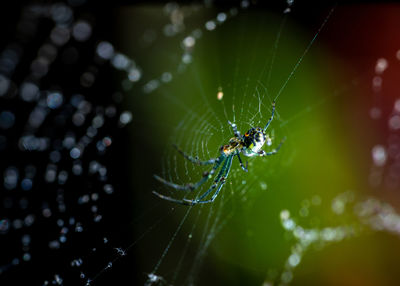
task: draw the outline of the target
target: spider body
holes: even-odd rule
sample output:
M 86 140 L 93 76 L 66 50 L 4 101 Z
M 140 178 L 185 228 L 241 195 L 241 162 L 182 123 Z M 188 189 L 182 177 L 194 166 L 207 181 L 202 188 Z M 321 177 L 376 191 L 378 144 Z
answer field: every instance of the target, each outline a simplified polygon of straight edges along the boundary
M 238 137 L 234 137 L 230 139 L 228 144 L 222 146 L 220 150 L 221 154 L 225 154 L 226 156 L 235 155 L 242 153 L 244 156 L 251 157 L 258 155 L 258 154 L 266 141 L 267 136 L 264 132 L 260 127 L 255 127 L 257 128 L 252 128 L 248 131 L 242 136 Z
M 266 141 L 267 136 L 264 132 L 264 130 L 259 127 L 256 128 L 252 128 L 247 132 L 243 135 L 243 139 L 244 147 L 246 147 L 241 150 L 244 156 L 251 157 L 256 156 L 261 150 Z
M 283 143 L 285 138 L 281 142 L 278 147 L 269 152 L 265 152 L 262 148 L 266 142 L 268 146 L 272 143 L 271 138 L 265 133 L 274 116 L 275 107 L 275 103 L 273 101 L 271 117 L 264 128 L 254 127 L 249 130 L 243 135 L 240 134 L 235 123 L 228 122 L 232 128 L 235 137 L 230 139 L 228 144 L 221 146 L 220 151 L 220 157 L 202 161 L 195 157 L 188 155 L 176 146 L 177 150 L 187 159 L 193 163 L 199 165 L 214 165 L 210 171 L 204 173 L 202 179 L 195 183 L 191 183 L 184 185 L 180 185 L 166 180 L 156 175 L 153 176 L 162 183 L 177 190 L 192 191 L 198 188 L 210 179 L 214 177 L 214 181 L 210 188 L 197 198 L 192 200 L 185 199 L 181 200 L 166 196 L 153 191 L 154 194 L 161 198 L 169 201 L 186 205 L 194 205 L 200 203 L 208 203 L 213 202 L 218 195 L 222 187 L 225 183 L 230 171 L 233 159 L 236 155 L 242 169 L 247 172 L 247 161 L 245 167 L 243 164 L 240 155 L 241 154 L 247 157 L 251 157 L 260 156 L 260 157 L 272 155 L 277 153 Z M 214 192 L 210 199 L 206 200 L 205 198 L 213 192 Z M 220 167 L 222 167 L 215 177 L 213 176 Z

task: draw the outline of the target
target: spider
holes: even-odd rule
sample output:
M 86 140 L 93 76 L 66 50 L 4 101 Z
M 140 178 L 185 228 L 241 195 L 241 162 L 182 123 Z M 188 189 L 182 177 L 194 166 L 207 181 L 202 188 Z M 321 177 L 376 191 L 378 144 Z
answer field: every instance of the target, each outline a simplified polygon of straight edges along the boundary
M 267 152 L 261 149 L 266 142 L 269 147 L 272 143 L 272 139 L 265 132 L 273 119 L 275 110 L 275 100 L 272 107 L 271 117 L 263 129 L 259 127 L 254 127 L 249 130 L 243 135 L 239 132 L 235 123 L 228 122 L 233 129 L 234 137 L 229 140 L 229 143 L 220 147 L 220 156 L 217 158 L 213 158 L 206 161 L 202 161 L 197 157 L 193 157 L 185 153 L 175 145 L 174 146 L 181 155 L 188 160 L 193 163 L 200 166 L 205 165 L 213 165 L 211 170 L 204 173 L 202 178 L 198 182 L 181 185 L 168 181 L 156 175 L 153 176 L 162 183 L 177 190 L 189 191 L 193 191 L 197 189 L 207 181 L 212 178 L 219 167 L 222 168 L 215 177 L 213 183 L 208 190 L 195 199 L 192 200 L 186 199 L 181 200 L 160 194 L 155 191 L 152 192 L 160 198 L 169 201 L 185 205 L 191 205 L 209 203 L 213 202 L 219 193 L 225 183 L 231 169 L 233 158 L 236 156 L 243 171 L 248 172 L 247 163 L 244 165 L 240 156 L 242 154 L 247 157 L 253 157 L 257 156 L 262 157 L 272 155 L 277 153 L 284 142 L 285 138 L 283 138 L 277 148 Z M 210 199 L 206 200 L 207 196 L 216 189 Z

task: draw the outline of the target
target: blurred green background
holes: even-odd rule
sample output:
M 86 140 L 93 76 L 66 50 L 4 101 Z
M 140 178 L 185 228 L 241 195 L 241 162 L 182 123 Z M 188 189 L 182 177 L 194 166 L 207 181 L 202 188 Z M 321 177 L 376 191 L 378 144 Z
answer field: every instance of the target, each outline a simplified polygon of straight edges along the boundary
M 205 159 L 218 156 L 220 147 L 234 135 L 226 121 L 234 120 L 242 133 L 254 126 L 264 126 L 271 114 L 271 103 L 280 90 L 329 11 L 328 6 L 307 19 L 308 13 L 299 17 L 257 8 L 243 10 L 212 31 L 207 31 L 203 25 L 224 9 L 197 7 L 184 19 L 185 31 L 173 37 L 162 35 L 163 27 L 169 20 L 161 5 L 123 7 L 118 15 L 121 42 L 125 53 L 133 55 L 136 62 L 142 69 L 144 83 L 159 78 L 167 71 L 173 79 L 150 93 L 143 92 L 143 85 L 134 86 L 128 102 L 134 116 L 131 133 L 132 190 L 136 208 L 132 209 L 136 236 L 147 235 L 134 249 L 138 265 L 137 273 L 150 273 L 162 258 L 160 266 L 156 272 L 170 284 L 182 285 L 193 281 L 198 285 L 262 285 L 266 281 L 273 281 L 281 272 L 295 240 L 282 229 L 279 217 L 282 210 L 288 209 L 299 224 L 306 228 L 319 228 L 357 222 L 350 215 L 338 216 L 331 211 L 331 201 L 335 196 L 351 189 L 358 195 L 369 194 L 368 171 L 371 161 L 369 152 L 379 133 L 372 128 L 366 137 L 360 137 L 357 130 L 369 127 L 365 99 L 369 86 L 353 82 L 360 73 L 329 40 L 329 35 L 338 35 L 339 21 L 350 21 L 339 12 L 330 21 L 304 58 L 277 100 L 276 116 L 268 131 L 274 135 L 273 147 L 285 136 L 287 140 L 277 155 L 264 158 L 249 158 L 249 172 L 245 173 L 240 168 L 238 161 L 234 159 L 229 180 L 214 203 L 190 208 L 187 218 L 183 221 L 189 208 L 160 200 L 152 194 L 152 190 L 181 199 L 184 195 L 169 189 L 155 180 L 152 174 L 156 174 L 181 184 L 197 181 L 207 168 L 190 165 L 171 147 L 174 143 L 190 154 Z M 389 235 L 367 232 L 359 237 L 322 248 L 311 248 L 305 255 L 299 267 L 295 270 L 292 285 L 396 285 L 394 262 L 400 250 L 397 239 Z M 182 42 L 187 34 L 197 29 L 202 32 L 190 52 L 190 64 L 182 64 L 184 49 Z M 182 226 L 165 257 L 163 253 L 181 222 Z M 274 45 L 281 27 L 280 39 L 275 52 Z M 217 99 L 218 91 L 223 93 L 222 101 Z M 152 227 L 162 217 L 162 223 Z M 198 191 L 204 192 L 208 185 Z

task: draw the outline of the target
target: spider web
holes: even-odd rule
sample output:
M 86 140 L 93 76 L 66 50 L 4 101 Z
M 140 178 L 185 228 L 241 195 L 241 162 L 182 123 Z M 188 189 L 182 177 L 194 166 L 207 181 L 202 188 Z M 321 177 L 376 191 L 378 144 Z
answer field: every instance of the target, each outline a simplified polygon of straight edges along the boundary
M 130 280 L 144 285 L 261 284 L 284 283 L 317 284 L 330 278 L 319 277 L 310 265 L 336 256 L 329 251 L 345 251 L 361 241 L 354 263 L 363 266 L 363 250 L 371 245 L 364 235 L 365 228 L 397 234 L 398 216 L 394 208 L 375 199 L 369 200 L 357 195 L 382 190 L 382 198 L 397 201 L 393 190 L 398 190 L 398 103 L 388 87 L 396 85 L 392 75 L 398 71 L 396 50 L 382 51 L 378 49 L 352 70 L 326 35 L 333 35 L 342 8 L 323 7 L 311 17 L 306 8 L 289 1 L 266 7 L 244 1 L 228 7 L 209 2 L 184 6 L 176 4 L 126 7 L 116 10 L 118 41 L 105 41 L 110 35 L 100 33 L 102 27 L 94 25 L 83 2 L 69 1 L 68 5 L 61 4 L 28 6 L 21 18 L 29 22 L 33 12 L 47 29 L 33 43 L 24 45 L 36 52 L 48 34 L 60 52 L 45 82 L 35 83 L 40 90 L 51 91 L 36 98 L 29 91 L 23 71 L 12 82 L 20 92 L 17 97 L 8 88 L 2 99 L 5 103 L 0 115 L 1 128 L 0 147 L 8 151 L 10 140 L 20 140 L 22 146 L 37 152 L 26 160 L 19 159 L 27 154 L 23 147 L 2 163 L 4 178 L 2 199 L 5 211 L 0 218 L 0 233 L 5 248 L 13 249 L 2 260 L 1 274 L 6 284 L 16 283 L 21 272 L 28 271 L 41 284 L 98 285 Z M 220 147 L 234 135 L 227 121 L 235 122 L 242 133 L 255 126 L 264 127 L 270 116 L 273 99 L 277 99 L 276 116 L 268 130 L 273 139 L 266 151 L 278 145 L 282 138 L 288 138 L 277 155 L 264 158 L 248 158 L 248 173 L 244 173 L 235 157 L 227 182 L 214 203 L 189 207 L 163 201 L 152 195 L 151 190 L 176 198 L 193 198 L 206 191 L 211 182 L 190 194 L 170 189 L 153 179 L 153 173 L 179 184 L 198 181 L 209 168 L 197 166 L 186 160 L 173 148 L 173 143 L 188 154 L 204 159 L 217 158 Z M 60 81 L 63 69 L 73 61 L 75 52 L 92 59 L 70 69 L 81 74 L 79 84 Z M 371 138 L 365 135 L 354 139 L 360 118 L 371 120 L 388 131 Z M 22 61 L 22 66 L 29 62 L 32 72 L 43 73 L 41 62 L 28 54 Z M 25 108 L 32 113 L 27 123 L 41 127 L 23 132 L 19 122 L 26 122 Z M 10 45 L 2 57 L 14 63 L 16 48 Z M 386 251 L 384 255 L 367 257 L 396 262 L 394 255 Z M 130 137 L 114 127 L 123 127 L 132 120 Z M 68 128 L 59 130 L 56 123 L 60 116 L 66 120 Z M 330 245 L 348 238 L 351 243 L 335 249 Z M 389 270 L 375 277 L 391 282 Z M 369 94 L 373 92 L 369 106 L 358 93 Z M 368 163 L 368 170 L 355 163 L 354 157 Z M 114 76 L 117 84 L 116 90 L 105 83 Z M 125 158 L 129 165 L 119 165 L 117 158 Z M 379 236 L 374 242 L 386 242 L 389 238 Z M 52 142 L 48 146 L 40 150 L 40 142 Z M 64 140 L 64 149 L 57 148 L 60 138 Z M 109 14 L 97 11 L 97 20 Z M 335 264 L 329 264 L 325 269 L 336 271 Z M 9 212 L 15 204 L 19 205 L 18 211 Z M 354 110 L 365 113 L 354 118 Z M 83 143 L 93 137 L 96 144 Z M 39 193 L 43 187 L 53 193 Z M 3 76 L 1 88 L 8 81 Z M 84 96 L 73 96 L 78 90 Z M 356 189 L 356 194 L 343 191 Z M 362 174 L 354 177 L 354 169 Z M 388 244 L 398 245 L 397 239 Z M 95 96 L 106 93 L 113 96 Z M 25 109 L 17 107 L 22 102 Z

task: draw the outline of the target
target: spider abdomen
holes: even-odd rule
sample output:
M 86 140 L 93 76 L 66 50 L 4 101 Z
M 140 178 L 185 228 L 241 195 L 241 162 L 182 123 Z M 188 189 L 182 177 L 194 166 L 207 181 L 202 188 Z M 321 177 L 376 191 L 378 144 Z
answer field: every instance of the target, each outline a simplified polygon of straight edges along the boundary
M 246 147 L 241 150 L 244 156 L 250 157 L 258 155 L 258 153 L 262 148 L 266 140 L 266 136 L 261 128 L 257 127 L 258 128 L 253 128 L 244 134 L 243 139 L 244 147 Z

